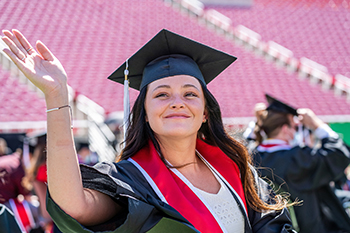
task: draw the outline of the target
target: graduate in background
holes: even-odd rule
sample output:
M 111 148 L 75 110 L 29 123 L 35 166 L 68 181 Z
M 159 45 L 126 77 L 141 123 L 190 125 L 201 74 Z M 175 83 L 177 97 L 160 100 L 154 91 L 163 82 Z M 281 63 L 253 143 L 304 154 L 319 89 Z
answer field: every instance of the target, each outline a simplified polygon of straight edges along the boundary
M 302 205 L 294 207 L 296 219 L 301 233 L 311 233 L 350 232 L 350 220 L 339 200 L 334 193 L 334 189 L 331 185 L 344 177 L 344 171 L 350 162 L 350 153 L 349 149 L 334 131 L 314 114 L 310 109 L 296 109 L 276 99 L 269 95 L 266 95 L 269 105 L 264 114 L 261 114 L 255 131 L 256 139 L 259 145 L 254 153 L 256 165 L 262 167 L 260 170 L 261 174 L 274 182 L 277 187 L 281 187 L 283 191 L 289 192 L 292 199 L 298 199 L 302 201 Z M 306 128 L 312 131 L 316 141 L 304 140 L 308 137 L 301 137 L 300 128 Z
M 99 158 L 98 157 L 97 153 L 90 150 L 89 145 L 88 143 L 81 143 L 76 147 L 78 147 L 77 152 L 78 159 L 79 163 L 80 163 L 92 166 L 96 164 L 97 163 Z
M 18 223 L 12 211 L 7 207 L 3 204 L 0 203 L 0 228 L 2 233 L 23 233 L 20 228 Z
M 266 183 L 257 177 L 254 169 L 250 164 L 250 158 L 244 146 L 229 136 L 224 130 L 219 105 L 205 85 L 213 79 L 231 64 L 236 58 L 166 30 L 160 32 L 108 78 L 127 85 L 140 91 L 129 118 L 124 148 L 117 163 L 100 163 L 92 167 L 81 165 L 79 169 L 76 151 L 74 147 L 68 99 L 67 76 L 59 61 L 53 55 L 40 41 L 36 45 L 36 52 L 19 31 L 3 31 L 4 35 L 3 40 L 11 48 L 4 50 L 29 79 L 44 92 L 47 106 L 47 130 L 48 188 L 49 192 L 47 206 L 49 213 L 62 232 L 229 232 L 293 232 L 285 199 L 274 195 Z

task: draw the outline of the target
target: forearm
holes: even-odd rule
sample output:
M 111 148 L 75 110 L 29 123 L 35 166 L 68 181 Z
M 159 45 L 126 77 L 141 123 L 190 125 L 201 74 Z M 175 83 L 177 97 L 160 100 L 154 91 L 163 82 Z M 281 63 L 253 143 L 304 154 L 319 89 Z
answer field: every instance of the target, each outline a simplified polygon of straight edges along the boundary
M 59 206 L 69 214 L 72 210 L 81 210 L 81 208 L 85 199 L 82 185 L 81 176 L 78 163 L 71 126 L 70 112 L 70 108 L 63 108 L 58 110 L 49 112 L 47 114 L 47 159 L 48 187 L 52 197 Z M 57 95 L 46 96 L 47 109 L 57 108 L 68 104 L 68 90 L 64 90 Z

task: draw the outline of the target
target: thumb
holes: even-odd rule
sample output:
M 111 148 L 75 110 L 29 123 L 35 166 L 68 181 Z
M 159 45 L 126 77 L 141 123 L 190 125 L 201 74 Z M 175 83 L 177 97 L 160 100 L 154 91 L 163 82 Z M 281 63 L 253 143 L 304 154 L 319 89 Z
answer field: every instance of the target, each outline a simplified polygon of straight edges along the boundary
M 305 108 L 299 108 L 298 110 L 297 108 L 297 113 L 300 115 L 305 115 L 307 113 L 307 109 Z
M 39 53 L 42 57 L 44 59 L 48 61 L 52 61 L 54 60 L 54 56 L 50 50 L 44 45 L 44 43 L 38 40 L 36 43 L 36 47 Z

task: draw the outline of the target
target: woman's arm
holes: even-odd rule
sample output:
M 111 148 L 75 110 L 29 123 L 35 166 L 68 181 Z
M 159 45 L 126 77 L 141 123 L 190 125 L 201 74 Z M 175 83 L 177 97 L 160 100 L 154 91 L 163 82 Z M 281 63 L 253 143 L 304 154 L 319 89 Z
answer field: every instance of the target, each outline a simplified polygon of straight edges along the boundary
M 84 189 L 82 185 L 82 180 L 78 163 L 71 126 L 70 112 L 70 108 L 66 107 L 61 109 L 53 111 L 47 113 L 47 157 L 48 179 L 48 186 L 52 198 L 66 213 L 70 215 L 82 224 L 92 225 L 106 221 L 116 214 L 119 208 L 113 200 L 100 192 Z M 37 52 L 31 46 L 24 36 L 17 30 L 10 31 L 4 30 L 2 40 L 8 45 L 10 49 L 4 49 L 4 51 L 31 82 L 44 92 L 47 108 L 48 109 L 58 108 L 69 104 L 68 97 L 67 76 L 65 71 L 61 64 L 57 59 L 42 42 L 38 41 L 36 45 Z M 117 208 L 110 208 L 113 206 Z

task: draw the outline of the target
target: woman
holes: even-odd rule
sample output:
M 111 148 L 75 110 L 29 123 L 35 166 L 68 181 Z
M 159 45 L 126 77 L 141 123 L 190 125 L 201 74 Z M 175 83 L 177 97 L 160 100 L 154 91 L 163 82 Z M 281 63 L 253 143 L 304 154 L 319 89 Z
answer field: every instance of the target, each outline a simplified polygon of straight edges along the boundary
M 124 149 L 121 154 L 119 162 L 114 164 L 104 163 L 91 167 L 82 165 L 79 169 L 73 141 L 68 103 L 67 76 L 62 66 L 40 40 L 36 45 L 37 53 L 18 30 L 11 32 L 5 30 L 3 40 L 11 48 L 4 50 L 28 78 L 44 92 L 48 110 L 47 120 L 48 152 L 48 189 L 50 193 L 47 206 L 51 216 L 63 232 L 89 232 L 86 230 L 113 232 L 286 232 L 292 232 L 285 201 L 274 197 L 265 183 L 257 178 L 249 162 L 249 157 L 244 147 L 226 134 L 223 127 L 219 105 L 207 89 L 205 85 L 236 59 L 231 56 L 165 30 L 160 32 L 112 75 L 110 79 L 121 82 L 124 78 L 123 71 L 130 66 L 130 86 L 141 91 L 133 107 Z
M 298 199 L 303 201 L 303 205 L 294 207 L 295 215 L 300 233 L 343 232 L 350 232 L 350 219 L 336 195 L 334 191 L 334 182 L 340 181 L 344 176 L 344 171 L 350 162 L 350 150 L 334 131 L 319 118 L 309 109 L 296 109 L 268 95 L 267 97 L 269 104 L 265 113 L 260 116 L 255 133 L 259 145 L 255 154 L 255 160 L 258 166 L 272 168 L 270 169 L 261 169 L 262 175 L 273 181 L 277 187 L 285 188 L 290 193 L 292 198 Z M 306 146 L 304 140 L 296 140 L 297 130 L 301 124 L 308 129 L 312 130 L 313 134 L 318 141 L 313 148 Z M 267 137 L 263 138 L 261 135 L 261 131 Z M 300 145 L 295 142 L 304 142 Z M 340 194 L 345 196 L 344 192 Z

